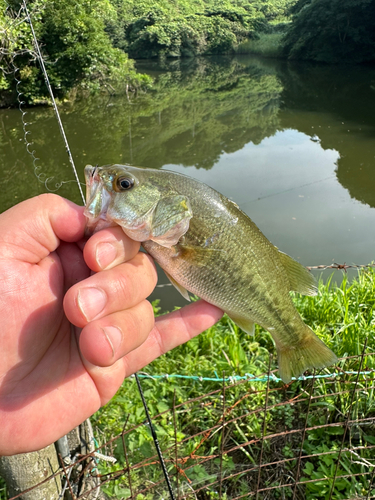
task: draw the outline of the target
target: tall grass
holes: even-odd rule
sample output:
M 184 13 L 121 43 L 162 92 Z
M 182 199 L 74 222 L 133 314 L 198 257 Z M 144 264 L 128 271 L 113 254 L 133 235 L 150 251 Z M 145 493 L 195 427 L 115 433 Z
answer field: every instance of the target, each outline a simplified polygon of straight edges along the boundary
M 281 42 L 283 35 L 282 33 L 260 33 L 256 39 L 251 39 L 246 41 L 239 44 L 235 50 L 235 54 L 254 54 L 259 55 L 264 57 L 275 58 L 281 57 Z
M 336 353 L 340 357 L 361 354 L 365 340 L 367 339 L 367 349 L 374 353 L 375 343 L 374 335 L 375 321 L 375 274 L 373 269 L 359 272 L 358 277 L 350 282 L 345 274 L 340 287 L 332 283 L 332 277 L 326 284 L 320 283 L 319 294 L 317 298 L 295 296 L 294 300 L 297 307 L 304 319 L 316 332 Z

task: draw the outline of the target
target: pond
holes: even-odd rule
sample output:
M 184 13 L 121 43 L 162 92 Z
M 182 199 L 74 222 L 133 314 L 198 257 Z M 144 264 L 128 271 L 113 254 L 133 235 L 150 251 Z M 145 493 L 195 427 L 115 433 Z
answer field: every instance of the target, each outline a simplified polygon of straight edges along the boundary
M 137 63 L 138 69 L 155 77 L 154 89 L 136 96 L 99 96 L 60 105 L 60 111 L 75 162 L 83 182 L 83 167 L 87 164 L 130 163 L 134 165 L 168 169 L 184 173 L 203 181 L 237 202 L 276 246 L 307 266 L 328 265 L 333 263 L 366 264 L 375 259 L 375 67 L 323 66 L 243 56 L 232 58 L 213 58 L 178 60 L 162 63 L 143 61 Z M 1 167 L 1 211 L 24 199 L 50 189 L 81 204 L 80 197 L 52 109 L 41 107 L 26 110 L 25 120 L 30 151 L 35 151 L 36 161 L 26 152 L 21 115 L 18 109 L 0 110 L 1 141 L 0 145 Z M 157 288 L 152 298 L 159 297 L 164 310 L 183 304 L 185 300 L 171 287 Z M 335 280 L 340 281 L 341 273 L 336 271 Z

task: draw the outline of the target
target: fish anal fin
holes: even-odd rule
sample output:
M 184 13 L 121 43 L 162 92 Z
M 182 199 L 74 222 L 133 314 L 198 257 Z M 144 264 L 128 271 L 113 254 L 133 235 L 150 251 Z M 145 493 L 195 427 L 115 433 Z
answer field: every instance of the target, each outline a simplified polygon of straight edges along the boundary
M 321 369 L 334 364 L 337 362 L 337 357 L 315 334 L 306 324 L 306 334 L 301 342 L 297 346 L 293 347 L 288 346 L 284 347 L 279 344 L 277 346 L 279 369 L 280 377 L 284 383 L 289 383 L 292 377 L 299 378 L 307 369 Z
M 288 255 L 278 250 L 280 260 L 288 276 L 289 281 L 290 285 L 290 291 L 295 291 L 303 295 L 313 296 L 317 295 L 318 291 L 316 282 L 314 276 L 305 267 L 295 260 Z
M 249 334 L 253 336 L 254 336 L 255 330 L 255 326 L 253 321 L 227 313 L 230 319 L 231 319 L 243 330 Z
M 164 272 L 172 284 L 181 294 L 186 300 L 190 302 L 190 298 L 187 290 L 175 280 L 171 276 L 171 275 L 164 270 Z

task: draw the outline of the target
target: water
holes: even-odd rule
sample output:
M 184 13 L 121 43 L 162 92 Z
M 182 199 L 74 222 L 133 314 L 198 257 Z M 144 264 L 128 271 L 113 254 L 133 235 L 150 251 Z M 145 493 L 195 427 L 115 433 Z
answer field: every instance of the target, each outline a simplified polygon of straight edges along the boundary
M 161 67 L 155 62 L 138 63 L 139 70 L 156 77 L 155 89 L 136 96 L 101 96 L 62 105 L 61 114 L 73 155 L 82 180 L 84 164 L 127 163 L 182 172 L 205 182 L 237 202 L 275 245 L 305 265 L 344 263 L 366 264 L 375 259 L 374 225 L 375 221 L 375 67 L 334 67 L 266 60 L 248 57 L 174 61 Z M 34 143 L 30 148 L 40 159 L 34 164 L 25 150 L 20 112 L 16 110 L 0 110 L 1 141 L 0 146 L 1 174 L 0 184 L 1 192 L 0 211 L 26 198 L 50 190 L 81 203 L 53 112 L 50 108 L 28 109 L 28 139 Z M 153 297 L 161 297 L 163 309 L 185 302 L 170 286 L 157 289 Z M 340 271 L 335 279 L 340 280 Z

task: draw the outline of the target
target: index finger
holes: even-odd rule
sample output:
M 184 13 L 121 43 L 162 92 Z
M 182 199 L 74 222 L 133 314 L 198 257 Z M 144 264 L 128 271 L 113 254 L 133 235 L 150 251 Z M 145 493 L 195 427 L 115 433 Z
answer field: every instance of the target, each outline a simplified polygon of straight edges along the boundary
M 140 243 L 130 239 L 119 226 L 114 226 L 97 232 L 88 240 L 84 248 L 84 257 L 86 263 L 92 271 L 97 272 L 114 268 L 118 265 L 134 258 L 138 252 L 140 247 Z
M 144 343 L 123 358 L 125 365 L 125 376 L 127 377 L 139 370 L 161 355 L 186 342 L 212 326 L 223 316 L 224 312 L 215 306 L 208 303 L 203 300 L 199 300 L 180 309 L 156 318 L 155 326 Z

